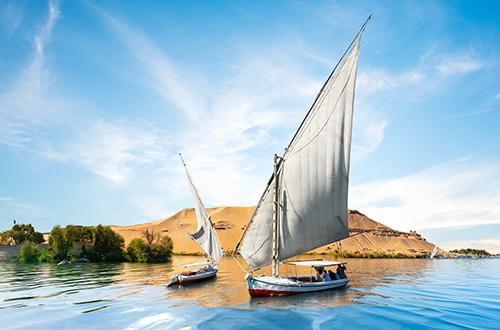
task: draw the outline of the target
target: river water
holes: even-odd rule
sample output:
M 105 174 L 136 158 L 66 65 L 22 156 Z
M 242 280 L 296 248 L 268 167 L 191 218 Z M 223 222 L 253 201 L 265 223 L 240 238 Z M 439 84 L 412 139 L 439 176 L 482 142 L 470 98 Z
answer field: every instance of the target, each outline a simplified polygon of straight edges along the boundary
M 193 261 L 200 261 L 200 257 L 174 257 L 172 262 L 164 264 L 141 264 L 121 263 L 56 265 L 52 264 L 26 264 L 0 262 L 0 329 L 223 329 L 416 329 L 500 329 L 500 259 L 349 259 L 347 273 L 351 281 L 347 287 L 330 291 L 292 296 L 250 298 L 245 285 L 243 271 L 231 257 L 223 257 L 217 277 L 210 281 L 182 288 L 166 288 L 172 275 L 180 269 L 176 265 Z M 294 274 L 296 270 L 281 268 L 281 275 Z M 310 274 L 308 269 L 302 274 Z

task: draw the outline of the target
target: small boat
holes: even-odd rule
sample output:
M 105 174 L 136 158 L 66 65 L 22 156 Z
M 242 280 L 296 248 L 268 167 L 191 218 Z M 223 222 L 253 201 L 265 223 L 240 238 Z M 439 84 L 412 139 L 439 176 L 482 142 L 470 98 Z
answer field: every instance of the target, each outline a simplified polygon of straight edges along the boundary
M 207 262 L 193 262 L 179 266 L 186 268 L 186 271 L 173 275 L 171 282 L 166 286 L 182 285 L 195 282 L 203 281 L 215 277 L 219 269 L 218 265 L 224 254 L 224 252 L 215 229 L 196 189 L 181 154 L 179 154 L 185 170 L 194 203 L 198 226 L 196 232 L 192 234 L 183 226 L 189 238 L 198 244 L 202 248 L 205 253 Z M 181 226 L 183 225 L 179 222 Z
M 173 275 L 171 282 L 166 286 L 168 287 L 178 285 L 184 285 L 202 281 L 210 279 L 215 277 L 218 271 L 218 266 L 214 265 L 210 262 L 193 262 L 180 266 L 187 269 L 187 270 L 178 274 Z M 195 269 L 189 269 L 193 267 Z
M 312 276 L 279 277 L 280 264 L 304 265 L 316 268 L 328 266 L 340 266 L 345 271 L 345 263 L 325 261 L 293 262 L 289 259 L 320 247 L 349 237 L 347 205 L 352 125 L 355 86 L 360 40 L 370 16 L 365 22 L 327 79 L 281 157 L 275 154 L 273 173 L 233 252 L 233 256 L 238 263 L 237 252 L 243 257 L 248 267 L 240 264 L 241 268 L 247 273 L 245 277 L 250 295 L 282 295 L 321 291 L 345 286 L 350 282 L 347 277 L 330 281 L 320 281 Z M 271 265 L 271 276 L 257 273 L 266 270 Z

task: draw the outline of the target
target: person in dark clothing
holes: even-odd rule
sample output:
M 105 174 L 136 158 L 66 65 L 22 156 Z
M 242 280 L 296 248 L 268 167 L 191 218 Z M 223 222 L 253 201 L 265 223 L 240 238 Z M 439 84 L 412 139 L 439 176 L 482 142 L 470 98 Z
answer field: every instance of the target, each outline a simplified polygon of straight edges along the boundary
M 331 270 L 328 271 L 329 276 L 332 281 L 339 279 L 340 279 L 338 275 Z
M 340 278 L 341 279 L 343 279 L 347 278 L 345 272 L 346 268 L 344 264 L 339 264 L 336 271 Z

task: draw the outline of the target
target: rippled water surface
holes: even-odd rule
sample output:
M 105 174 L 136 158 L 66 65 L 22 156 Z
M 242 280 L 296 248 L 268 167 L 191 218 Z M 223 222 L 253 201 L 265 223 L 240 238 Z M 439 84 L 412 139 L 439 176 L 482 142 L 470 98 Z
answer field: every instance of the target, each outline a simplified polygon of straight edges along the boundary
M 64 266 L 49 264 L 24 264 L 0 262 L 0 329 L 176 329 L 183 328 L 206 329 L 232 328 L 299 329 L 363 328 L 378 329 L 500 329 L 500 259 L 458 259 L 426 260 L 348 259 L 348 275 L 351 280 L 349 286 L 336 290 L 285 297 L 249 298 L 243 278 L 244 274 L 232 258 L 223 258 L 217 277 L 210 281 L 182 288 L 167 288 L 171 275 L 178 271 L 176 264 L 199 260 L 195 257 L 175 257 L 170 264 L 75 264 Z M 295 270 L 283 268 L 281 274 L 294 274 Z

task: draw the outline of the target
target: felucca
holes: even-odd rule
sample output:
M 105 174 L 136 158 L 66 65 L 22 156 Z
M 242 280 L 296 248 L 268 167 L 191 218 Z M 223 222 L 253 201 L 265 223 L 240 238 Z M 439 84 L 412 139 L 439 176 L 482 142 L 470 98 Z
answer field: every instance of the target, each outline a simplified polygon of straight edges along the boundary
M 348 211 L 347 206 L 353 109 L 358 56 L 361 36 L 371 16 L 369 16 L 327 79 L 292 139 L 281 157 L 275 155 L 273 173 L 233 252 L 233 256 L 247 274 L 245 278 L 250 295 L 282 295 L 321 291 L 346 286 L 350 281 L 345 275 L 345 262 L 319 260 L 291 261 L 286 260 L 348 237 Z M 279 276 L 279 263 L 316 268 L 318 276 Z M 257 271 L 271 265 L 272 269 L 272 276 L 258 275 Z M 239 251 L 248 265 L 246 269 L 240 264 L 235 254 Z M 337 266 L 337 272 L 331 272 L 326 277 L 323 268 Z
M 198 193 L 181 154 L 179 154 L 185 170 L 193 201 L 198 225 L 197 230 L 193 235 L 186 230 L 188 237 L 198 244 L 202 248 L 205 253 L 207 262 L 195 262 L 186 264 L 179 266 L 186 268 L 186 271 L 173 275 L 171 282 L 167 286 L 182 285 L 205 280 L 215 277 L 219 269 L 219 264 L 224 254 L 224 252 L 215 229 L 212 224 L 209 216 L 204 206 Z

